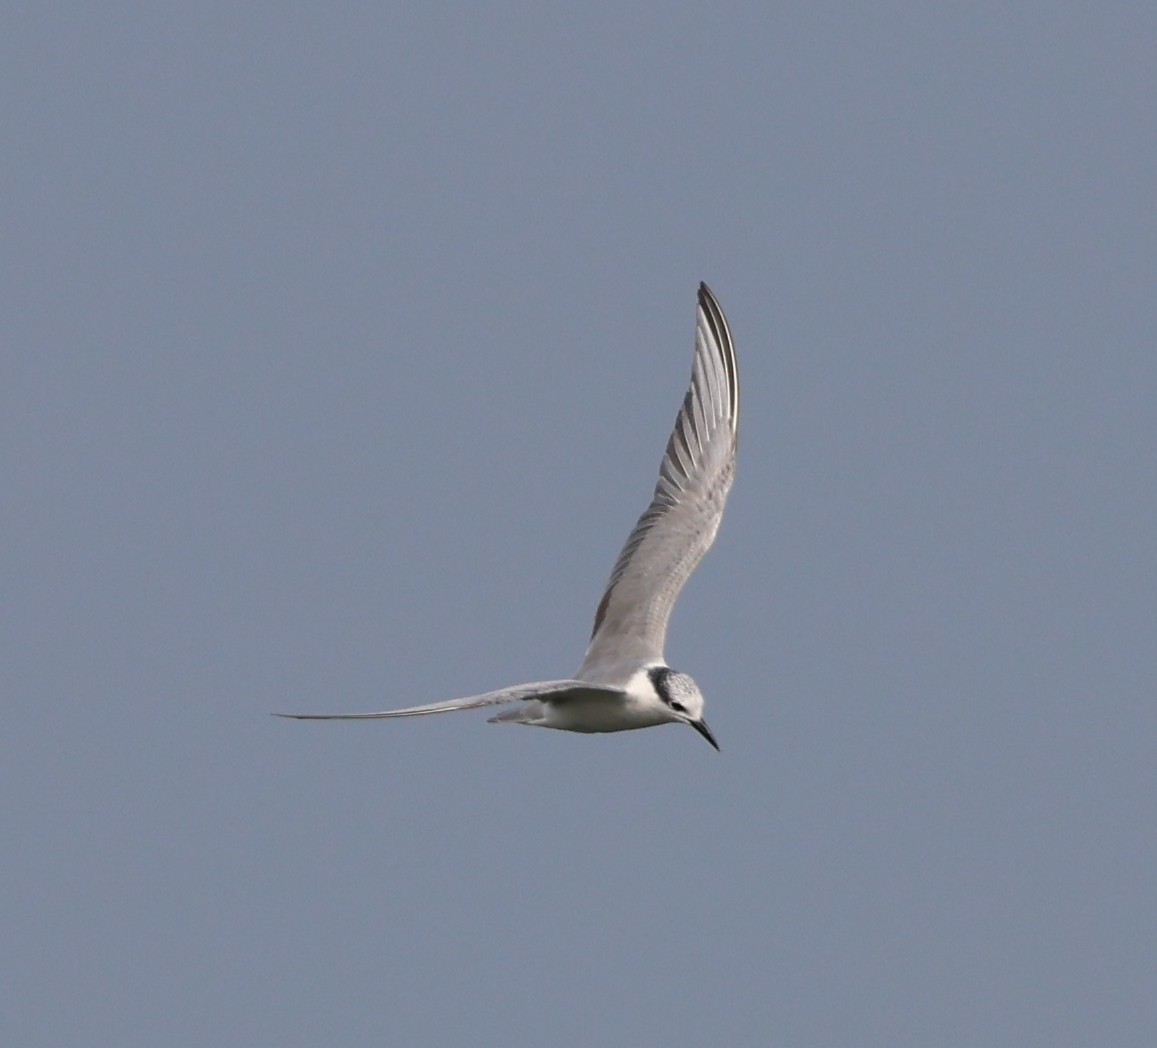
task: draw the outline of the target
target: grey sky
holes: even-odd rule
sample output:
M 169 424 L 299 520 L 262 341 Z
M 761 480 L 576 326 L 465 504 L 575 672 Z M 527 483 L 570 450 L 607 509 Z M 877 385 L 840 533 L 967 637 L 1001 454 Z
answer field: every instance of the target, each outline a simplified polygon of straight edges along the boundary
M 1155 511 L 1157 13 L 1146 4 L 792 5 L 435 5 L 396 15 L 363 5 L 15 4 L 0 32 L 4 187 L 0 515 L 3 841 L 0 1043 L 19 1046 L 692 1045 L 1150 1045 L 1157 1042 Z M 612 559 L 644 505 L 690 369 L 696 282 L 716 291 L 736 336 L 743 387 L 739 474 L 719 539 L 679 603 L 667 658 L 700 682 L 722 755 L 686 729 L 591 737 L 488 726 L 481 715 L 350 725 L 284 724 L 271 710 L 388 708 L 574 672 Z

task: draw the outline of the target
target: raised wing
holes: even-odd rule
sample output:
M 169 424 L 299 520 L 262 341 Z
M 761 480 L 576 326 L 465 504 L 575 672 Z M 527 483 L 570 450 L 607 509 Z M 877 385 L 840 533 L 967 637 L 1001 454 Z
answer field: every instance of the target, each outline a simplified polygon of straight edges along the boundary
M 568 679 L 555 681 L 526 683 L 482 694 L 413 707 L 379 712 L 336 714 L 273 714 L 280 717 L 307 720 L 356 720 L 397 718 L 458 711 L 532 700 L 547 700 L 553 702 L 562 702 L 570 699 L 598 697 L 602 695 L 620 697 L 624 694 L 620 688 L 602 686 L 581 681 Z
M 734 475 L 739 401 L 737 362 L 727 322 L 712 292 L 702 282 L 699 286 L 695 349 L 691 381 L 666 449 L 652 501 L 635 526 L 617 560 L 596 613 L 591 642 L 578 676 L 593 680 L 617 678 L 625 670 L 662 657 L 670 612 L 686 581 L 714 539 Z

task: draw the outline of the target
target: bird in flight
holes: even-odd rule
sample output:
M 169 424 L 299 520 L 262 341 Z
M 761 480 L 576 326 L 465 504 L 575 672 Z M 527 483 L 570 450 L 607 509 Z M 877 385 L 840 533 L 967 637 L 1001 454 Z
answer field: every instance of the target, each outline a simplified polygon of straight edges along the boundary
M 698 292 L 695 346 L 691 380 L 666 448 L 652 500 L 634 527 L 615 564 L 595 615 L 593 632 L 583 662 L 573 678 L 516 685 L 477 695 L 390 711 L 344 714 L 277 714 L 301 720 L 361 720 L 406 717 L 506 705 L 490 722 L 513 723 L 589 733 L 622 731 L 678 722 L 691 726 L 718 751 L 718 745 L 703 716 L 704 698 L 692 677 L 668 667 L 663 654 L 669 616 L 683 586 L 715 538 L 735 471 L 739 398 L 737 363 L 728 324 L 712 292 L 701 282 Z

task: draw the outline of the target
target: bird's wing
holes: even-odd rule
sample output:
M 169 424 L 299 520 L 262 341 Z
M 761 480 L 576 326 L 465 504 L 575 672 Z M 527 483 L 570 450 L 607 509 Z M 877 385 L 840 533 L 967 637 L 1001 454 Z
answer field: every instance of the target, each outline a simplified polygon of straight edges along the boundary
M 274 714 L 281 717 L 306 720 L 354 720 L 396 718 L 450 712 L 538 699 L 558 702 L 570 699 L 604 696 L 620 697 L 625 693 L 620 689 L 570 679 L 517 685 L 482 694 L 418 706 L 381 712 L 334 714 Z
M 734 475 L 739 401 L 737 364 L 729 328 L 716 299 L 705 284 L 699 284 L 695 350 L 691 380 L 666 449 L 652 501 L 635 526 L 617 560 L 596 613 L 591 642 L 578 676 L 594 679 L 615 675 L 621 668 L 661 658 L 670 612 L 685 582 L 714 540 Z

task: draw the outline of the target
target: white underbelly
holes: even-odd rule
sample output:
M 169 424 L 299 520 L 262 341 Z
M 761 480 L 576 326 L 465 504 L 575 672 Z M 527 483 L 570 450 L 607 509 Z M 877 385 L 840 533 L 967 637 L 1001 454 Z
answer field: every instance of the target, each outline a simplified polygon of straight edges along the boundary
M 580 700 L 547 705 L 546 715 L 543 719 L 543 726 L 565 730 L 591 733 L 614 732 L 649 727 L 668 722 L 669 718 L 658 716 L 652 711 L 641 708 L 633 702 L 611 699 L 586 701 Z

